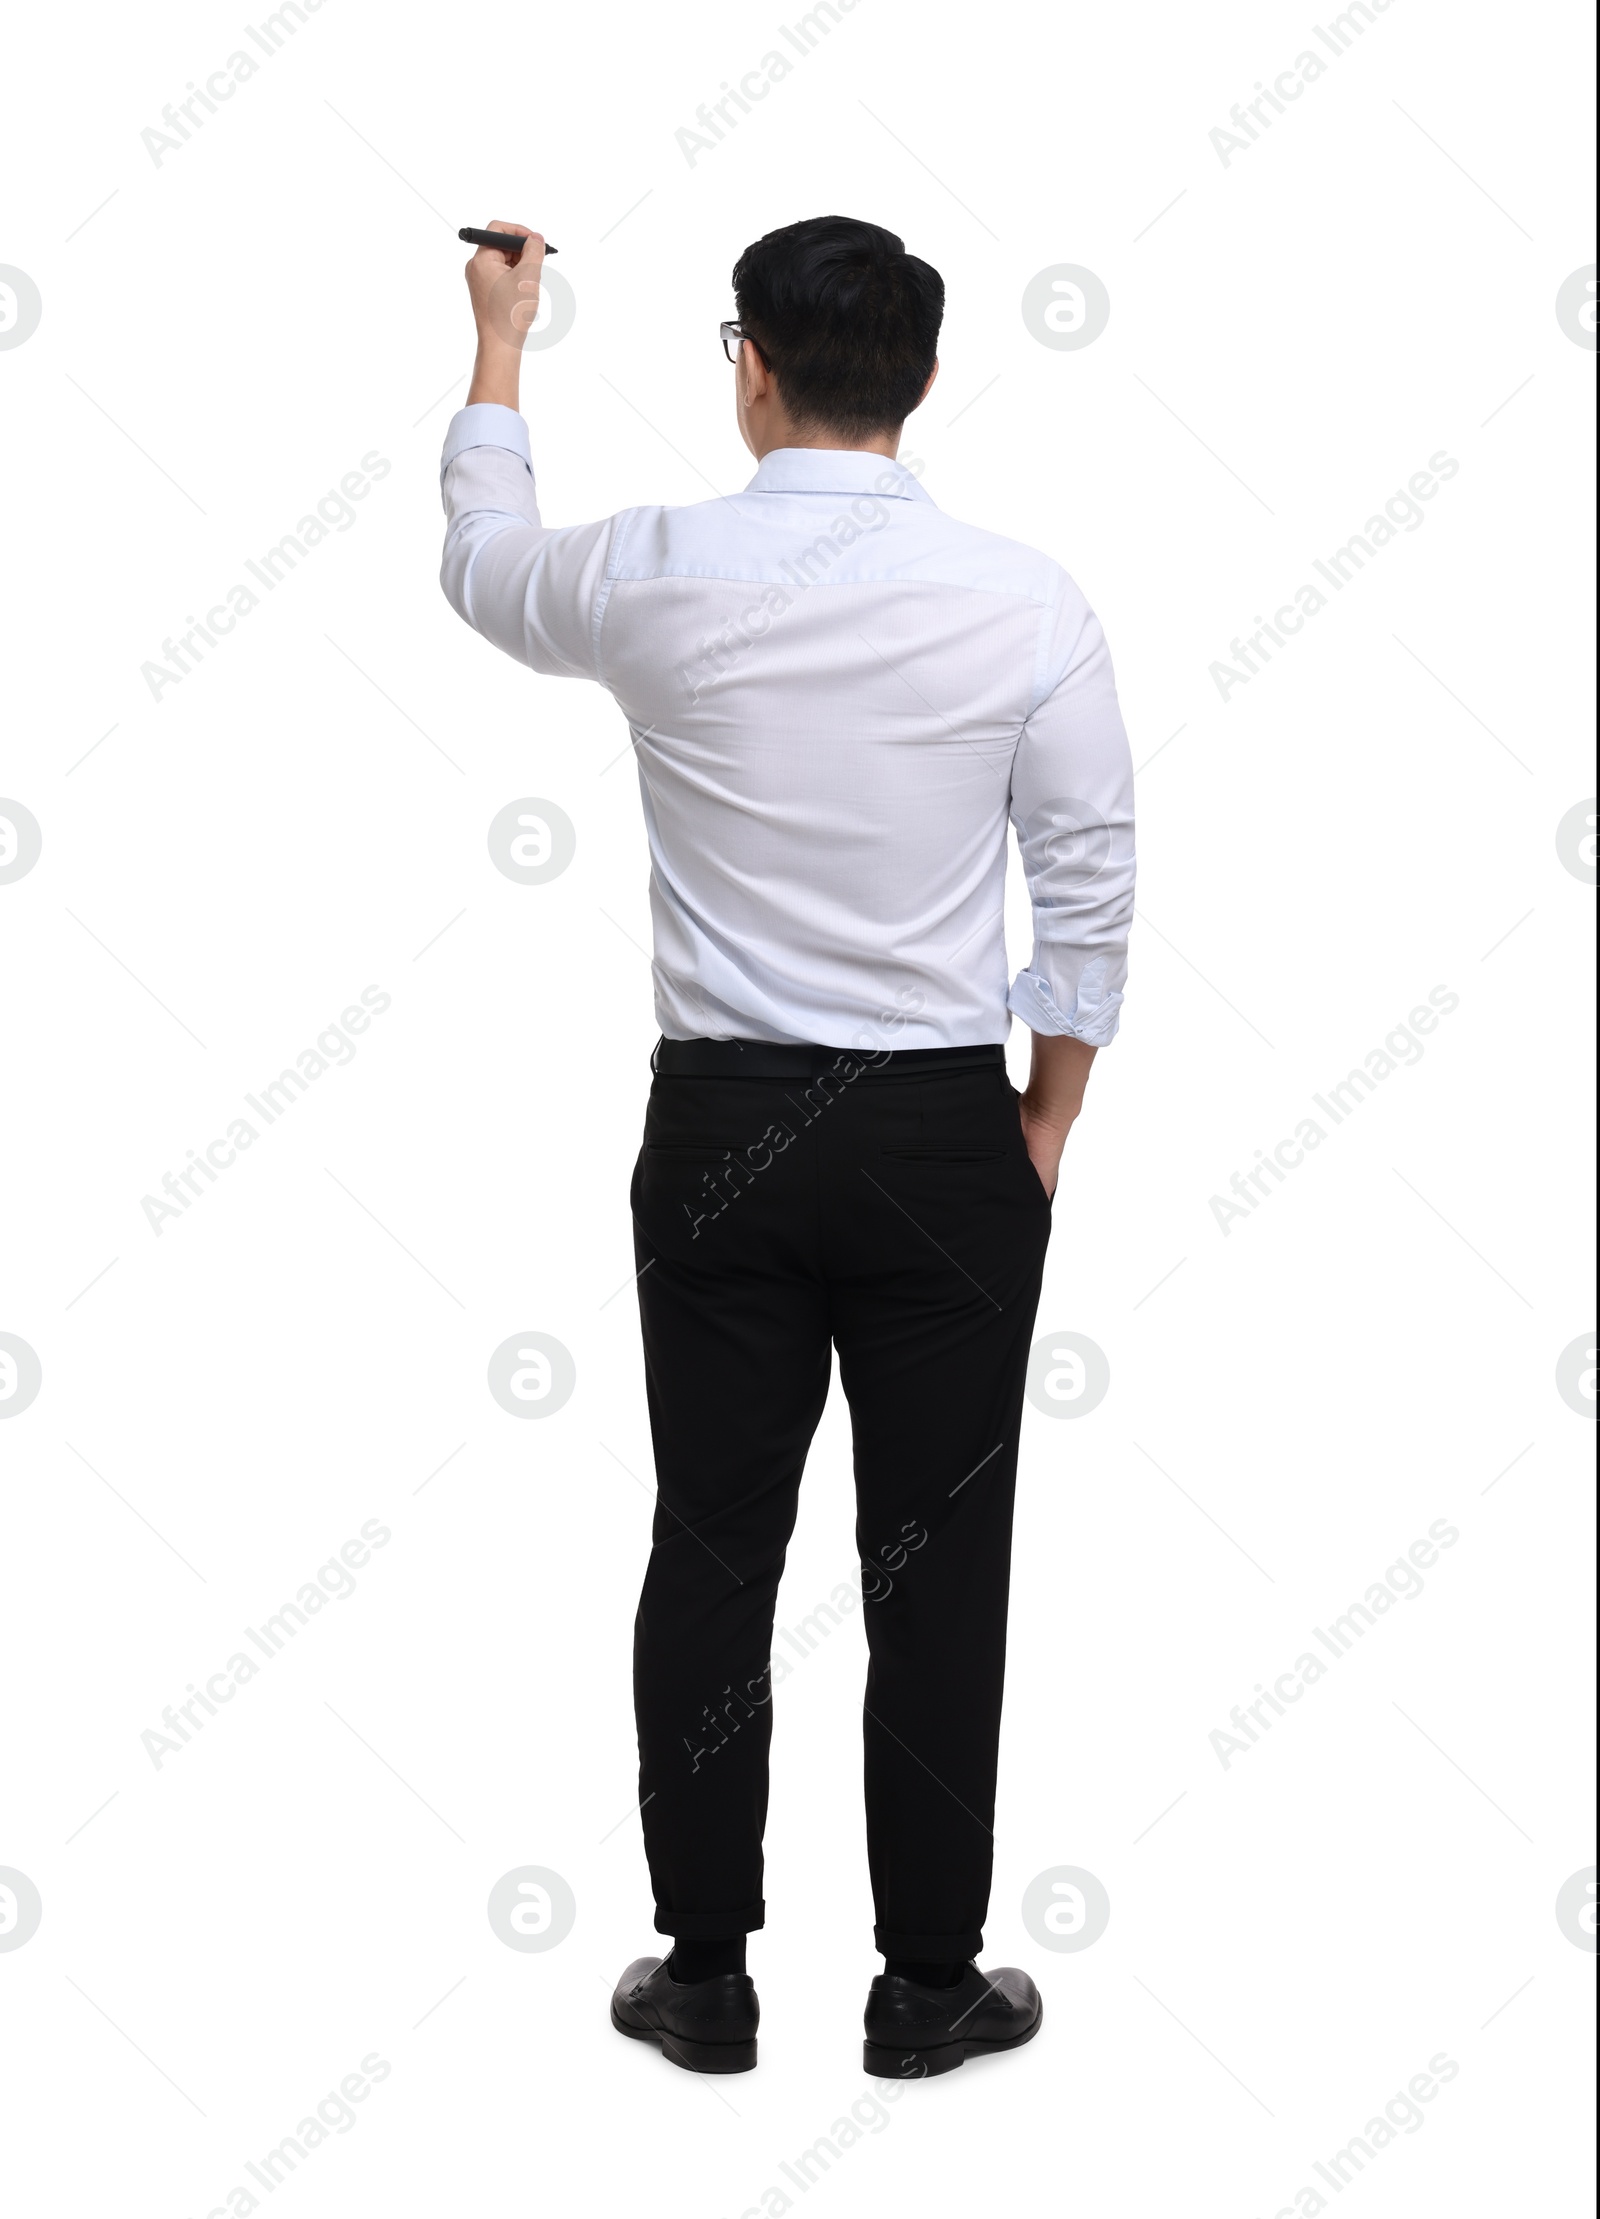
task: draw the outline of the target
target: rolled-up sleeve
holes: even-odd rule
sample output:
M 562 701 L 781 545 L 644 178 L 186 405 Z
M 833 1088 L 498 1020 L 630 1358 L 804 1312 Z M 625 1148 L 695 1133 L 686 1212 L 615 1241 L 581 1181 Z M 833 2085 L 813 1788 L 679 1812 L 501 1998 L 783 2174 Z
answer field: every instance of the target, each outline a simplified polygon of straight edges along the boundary
M 557 529 L 545 528 L 540 517 L 526 421 L 514 410 L 481 402 L 459 410 L 448 427 L 441 462 L 441 490 L 447 521 L 440 585 L 455 611 L 486 639 L 534 670 L 548 674 L 600 679 L 598 641 L 615 519 Z
M 1012 983 L 1007 1006 L 1034 1031 L 1104 1046 L 1116 1035 L 1126 976 L 1135 874 L 1132 763 L 1115 689 L 1110 656 L 1100 624 L 1075 586 L 1062 575 L 1062 590 L 1046 622 L 1038 703 L 1026 720 L 1014 758 L 1010 809 L 1032 906 L 1034 933 L 1032 960 Z

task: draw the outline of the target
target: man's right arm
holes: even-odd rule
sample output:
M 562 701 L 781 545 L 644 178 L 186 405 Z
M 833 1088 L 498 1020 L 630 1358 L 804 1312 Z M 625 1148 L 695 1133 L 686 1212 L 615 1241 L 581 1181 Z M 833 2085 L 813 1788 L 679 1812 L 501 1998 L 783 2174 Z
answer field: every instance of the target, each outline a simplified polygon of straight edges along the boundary
M 598 621 L 614 520 L 551 531 L 542 524 L 537 501 L 528 429 L 518 409 L 522 340 L 537 311 L 543 240 L 536 234 L 497 224 L 528 240 L 515 264 L 497 249 L 480 248 L 465 267 L 477 331 L 477 354 L 467 403 L 448 426 L 441 465 L 441 490 L 448 521 L 441 575 L 442 589 L 459 615 L 503 651 L 545 674 L 596 678 Z
M 545 674 L 598 678 L 598 618 L 615 520 L 553 530 L 543 526 L 538 507 L 526 422 L 500 405 L 479 403 L 459 410 L 448 428 L 441 466 L 441 491 L 448 521 L 441 572 L 441 588 L 459 615 L 488 640 L 530 667 Z

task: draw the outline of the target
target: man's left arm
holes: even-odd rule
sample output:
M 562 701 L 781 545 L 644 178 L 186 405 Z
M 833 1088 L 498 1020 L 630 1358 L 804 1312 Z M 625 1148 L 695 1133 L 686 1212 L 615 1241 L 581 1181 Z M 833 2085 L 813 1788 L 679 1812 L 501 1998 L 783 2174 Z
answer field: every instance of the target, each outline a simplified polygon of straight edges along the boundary
M 1133 772 L 1109 655 L 1100 624 L 1070 581 L 1064 579 L 1062 594 L 1051 616 L 1043 696 L 1026 721 L 1013 762 L 1011 810 L 1034 916 L 1033 958 L 1012 983 L 1008 1006 L 1034 1033 L 1032 1066 L 1021 1104 L 1028 1150 L 1048 1191 L 1053 1191 L 1064 1141 L 1080 1109 L 1094 1055 L 1115 1036 L 1123 994 L 1134 893 Z

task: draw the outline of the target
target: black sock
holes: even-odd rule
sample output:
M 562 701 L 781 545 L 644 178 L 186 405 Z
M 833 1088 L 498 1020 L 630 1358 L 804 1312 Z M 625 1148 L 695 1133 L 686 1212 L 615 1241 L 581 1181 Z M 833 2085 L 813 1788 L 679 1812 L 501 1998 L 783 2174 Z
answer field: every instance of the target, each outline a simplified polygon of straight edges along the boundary
M 905 1978 L 926 1986 L 938 1988 L 958 1985 L 966 1967 L 962 1964 L 933 1963 L 885 1958 L 885 1969 L 889 1975 Z
M 668 1966 L 669 1977 L 680 1984 L 689 1984 L 728 1974 L 744 1974 L 746 1970 L 746 1937 L 739 1936 L 734 1938 L 708 1941 L 675 1941 Z

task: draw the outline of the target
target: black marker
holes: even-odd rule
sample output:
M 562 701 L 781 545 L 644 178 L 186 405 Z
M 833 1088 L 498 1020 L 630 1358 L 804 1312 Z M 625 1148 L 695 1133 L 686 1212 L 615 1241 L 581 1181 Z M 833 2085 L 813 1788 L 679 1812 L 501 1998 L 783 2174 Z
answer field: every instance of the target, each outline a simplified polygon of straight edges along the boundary
M 514 244 L 520 252 L 523 241 L 523 235 L 501 231 L 491 231 L 462 227 L 458 232 L 458 237 L 463 241 L 480 246 L 492 246 L 506 252 Z M 554 255 L 558 250 L 547 243 L 544 249 L 545 256 Z

